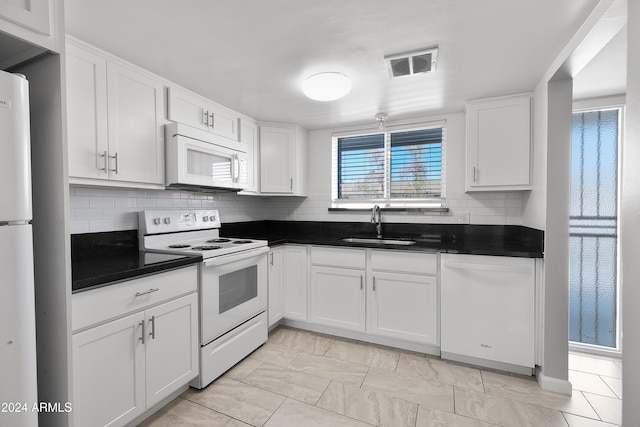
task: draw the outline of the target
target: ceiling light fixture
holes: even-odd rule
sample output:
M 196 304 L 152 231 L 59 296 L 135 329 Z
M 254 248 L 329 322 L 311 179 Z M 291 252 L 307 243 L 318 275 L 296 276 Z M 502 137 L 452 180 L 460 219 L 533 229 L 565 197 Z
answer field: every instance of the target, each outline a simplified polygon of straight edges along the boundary
M 336 72 L 323 72 L 311 76 L 306 79 L 303 84 L 303 91 L 306 96 L 314 100 L 321 101 L 332 101 L 344 97 L 351 89 L 351 81 L 346 75 Z

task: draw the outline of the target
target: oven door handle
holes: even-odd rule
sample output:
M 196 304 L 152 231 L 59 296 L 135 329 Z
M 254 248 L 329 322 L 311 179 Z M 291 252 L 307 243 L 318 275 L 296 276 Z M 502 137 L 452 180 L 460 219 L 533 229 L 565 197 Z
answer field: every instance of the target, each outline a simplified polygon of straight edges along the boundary
M 224 255 L 206 259 L 203 260 L 204 267 L 217 266 L 227 264 L 232 262 L 244 260 L 255 256 L 260 255 L 269 251 L 269 247 L 262 247 L 253 249 L 227 255 Z

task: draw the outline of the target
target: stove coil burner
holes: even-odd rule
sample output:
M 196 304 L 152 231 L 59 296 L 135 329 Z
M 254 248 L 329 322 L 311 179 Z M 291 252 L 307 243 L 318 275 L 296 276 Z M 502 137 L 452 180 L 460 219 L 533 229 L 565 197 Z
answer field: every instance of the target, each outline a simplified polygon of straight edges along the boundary
M 253 242 L 250 240 L 238 240 L 231 242 L 234 244 L 248 244 Z
M 174 249 L 179 249 L 188 248 L 192 245 L 186 244 L 173 244 L 168 246 L 168 247 Z
M 226 243 L 231 241 L 230 239 L 224 238 L 217 238 L 215 239 L 207 240 L 206 243 Z
M 203 251 L 220 249 L 222 247 L 218 246 L 208 245 L 204 245 L 202 246 L 196 246 L 192 248 L 194 250 Z

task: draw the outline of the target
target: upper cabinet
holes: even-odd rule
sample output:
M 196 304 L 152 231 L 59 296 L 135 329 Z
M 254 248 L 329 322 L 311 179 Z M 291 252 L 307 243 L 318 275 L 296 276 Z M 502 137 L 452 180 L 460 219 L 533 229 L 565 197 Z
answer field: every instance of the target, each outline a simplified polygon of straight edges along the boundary
M 27 59 L 33 54 L 44 50 L 59 51 L 59 9 L 60 9 L 58 0 L 32 0 L 28 1 L 0 0 L 0 33 L 5 33 L 29 43 L 34 47 L 25 49 L 12 42 L 14 52 L 10 52 L 11 59 L 3 57 L 2 61 L 18 63 Z M 6 48 L 7 43 L 2 42 L 2 50 Z
M 66 73 L 69 174 L 71 183 L 150 188 L 164 188 L 164 82 L 157 77 L 81 42 L 68 38 L 66 49 Z
M 240 118 L 238 114 L 233 111 L 200 96 L 185 90 L 172 87 L 170 87 L 168 93 L 168 119 L 177 122 L 185 124 L 220 135 L 237 141 L 239 137 L 238 127 Z
M 257 123 L 255 121 L 248 118 L 240 118 L 240 141 L 247 144 L 247 184 L 244 190 L 239 194 L 249 194 L 254 195 L 258 192 L 259 170 L 259 132 Z
M 308 133 L 299 126 L 275 123 L 262 123 L 260 127 L 260 183 L 259 188 L 260 194 L 271 195 L 307 196 Z
M 466 191 L 486 191 L 531 190 L 531 93 L 511 96 L 471 101 L 466 103 Z

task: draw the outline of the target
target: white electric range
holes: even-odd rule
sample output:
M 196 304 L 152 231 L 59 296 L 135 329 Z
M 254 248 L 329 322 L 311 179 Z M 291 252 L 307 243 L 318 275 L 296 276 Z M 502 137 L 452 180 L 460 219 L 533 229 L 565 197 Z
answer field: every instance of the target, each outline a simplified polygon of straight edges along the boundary
M 148 251 L 181 254 L 201 254 L 203 259 L 199 266 L 199 283 L 200 375 L 191 385 L 202 389 L 266 341 L 268 329 L 267 308 L 267 263 L 268 241 L 259 240 L 221 237 L 218 232 L 221 225 L 219 212 L 215 210 L 148 210 L 139 213 L 139 236 L 141 249 Z

